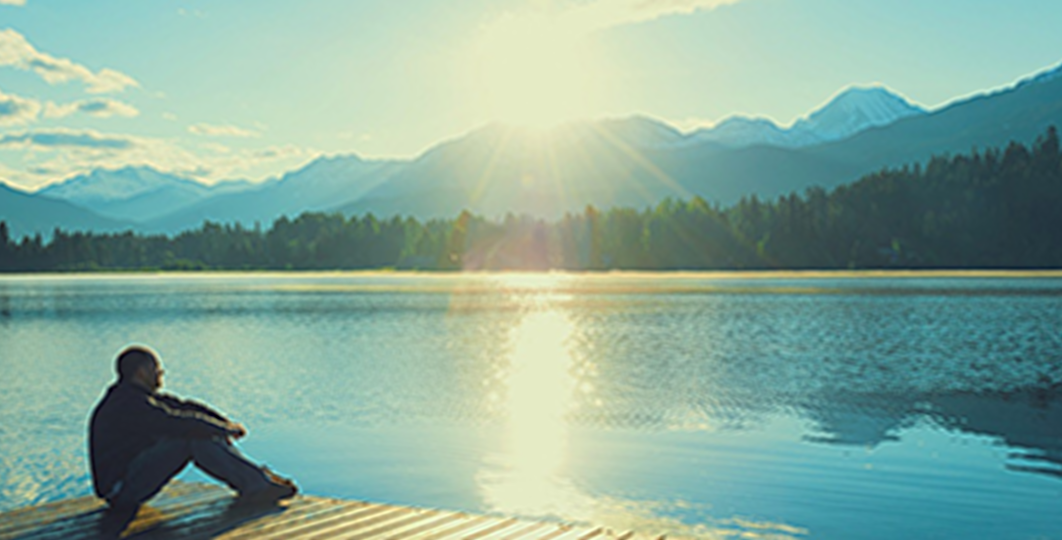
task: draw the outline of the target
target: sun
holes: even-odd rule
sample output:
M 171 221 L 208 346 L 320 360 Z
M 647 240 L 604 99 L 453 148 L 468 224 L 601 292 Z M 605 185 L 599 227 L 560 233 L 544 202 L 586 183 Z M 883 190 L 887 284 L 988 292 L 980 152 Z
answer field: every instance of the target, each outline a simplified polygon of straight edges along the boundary
M 595 61 L 589 36 L 567 27 L 559 21 L 545 16 L 507 17 L 484 29 L 475 49 L 473 84 L 478 104 L 491 119 L 523 125 L 544 126 L 587 116 L 594 101 L 599 95 L 600 63 Z

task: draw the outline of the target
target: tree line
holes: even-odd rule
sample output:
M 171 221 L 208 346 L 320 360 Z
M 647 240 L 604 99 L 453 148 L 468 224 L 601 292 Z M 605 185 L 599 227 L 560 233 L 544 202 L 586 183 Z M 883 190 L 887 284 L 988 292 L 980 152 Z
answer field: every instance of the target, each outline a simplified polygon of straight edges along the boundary
M 927 164 L 885 169 L 829 191 L 815 187 L 767 202 L 752 195 L 725 209 L 697 197 L 687 200 L 668 199 L 653 207 L 600 210 L 593 207 L 552 220 L 510 215 L 494 220 L 464 212 L 452 219 L 420 220 L 409 217 L 344 216 L 339 214 L 311 213 L 276 219 L 268 230 L 211 222 L 174 236 L 56 231 L 47 242 L 39 235 L 13 240 L 0 220 L 0 271 L 160 270 L 341 269 L 502 270 L 609 270 L 965 268 L 1062 268 L 1062 159 L 1057 131 L 1053 126 L 1029 146 L 1014 142 L 1005 148 L 934 157 Z

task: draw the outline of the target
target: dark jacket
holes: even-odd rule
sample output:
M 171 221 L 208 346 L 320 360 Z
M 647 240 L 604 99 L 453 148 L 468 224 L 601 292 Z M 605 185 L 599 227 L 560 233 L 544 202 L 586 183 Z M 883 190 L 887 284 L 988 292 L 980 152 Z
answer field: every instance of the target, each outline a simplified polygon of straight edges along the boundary
M 229 435 L 229 420 L 206 405 L 159 392 L 154 392 L 130 383 L 120 381 L 110 387 L 92 412 L 89 429 L 89 451 L 95 493 L 102 498 L 110 492 L 117 481 L 123 478 L 129 463 L 139 454 L 164 438 L 206 438 Z

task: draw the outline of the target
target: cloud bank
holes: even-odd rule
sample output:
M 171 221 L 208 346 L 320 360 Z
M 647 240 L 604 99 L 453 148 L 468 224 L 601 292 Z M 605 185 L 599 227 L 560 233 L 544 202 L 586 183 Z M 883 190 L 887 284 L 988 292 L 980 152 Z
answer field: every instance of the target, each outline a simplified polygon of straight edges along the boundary
M 139 110 L 128 104 L 116 100 L 104 98 L 93 98 L 65 104 L 58 104 L 51 102 L 42 103 L 34 99 L 4 93 L 0 90 L 0 126 L 9 126 L 27 124 L 36 121 L 41 114 L 46 118 L 64 118 L 76 113 L 84 114 L 98 118 L 107 118 L 116 116 L 125 117 L 134 117 L 139 115 Z
M 65 58 L 56 57 L 38 50 L 20 33 L 12 29 L 0 30 L 0 67 L 8 66 L 32 71 L 50 84 L 64 83 L 76 80 L 83 82 L 86 86 L 86 91 L 90 93 L 110 93 L 119 92 L 129 87 L 139 87 L 138 83 L 131 77 L 115 70 L 104 68 L 95 72 L 84 66 Z
M 0 162 L 0 177 L 18 187 L 32 190 L 48 184 L 100 168 L 114 169 L 129 166 L 149 166 L 161 171 L 189 176 L 205 182 L 260 175 L 279 164 L 293 165 L 321 154 L 318 150 L 290 145 L 243 149 L 234 149 L 212 141 L 190 146 L 171 139 L 61 128 L 29 130 L 15 133 L 0 134 L 0 150 L 22 152 L 25 166 L 18 170 L 6 169 Z
M 0 126 L 18 125 L 32 122 L 36 119 L 41 109 L 41 105 L 38 101 L 14 95 L 4 93 L 0 90 Z
M 133 137 L 106 135 L 90 130 L 74 130 L 59 128 L 58 129 L 30 131 L 19 133 L 12 133 L 0 135 L 0 148 L 18 148 L 50 150 L 60 148 L 79 148 L 121 150 L 132 148 L 137 143 Z
M 590 31 L 650 21 L 666 16 L 687 14 L 714 9 L 718 7 L 737 3 L 742 0 L 590 0 L 583 2 L 568 2 L 547 4 L 562 23 L 584 31 Z
M 66 104 L 49 103 L 45 105 L 44 116 L 50 118 L 62 118 L 77 113 L 85 114 L 99 118 L 107 118 L 116 116 L 125 117 L 134 117 L 139 115 L 139 110 L 128 104 L 115 100 L 104 98 L 93 98 Z
M 199 123 L 188 127 L 188 132 L 198 135 L 212 137 L 228 137 L 249 138 L 262 136 L 259 132 L 231 125 L 216 125 L 204 123 Z

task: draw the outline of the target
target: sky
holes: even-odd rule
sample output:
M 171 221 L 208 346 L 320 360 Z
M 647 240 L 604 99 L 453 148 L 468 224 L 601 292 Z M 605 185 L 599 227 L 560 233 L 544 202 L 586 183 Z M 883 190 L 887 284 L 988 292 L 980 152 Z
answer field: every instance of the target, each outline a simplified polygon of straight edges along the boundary
M 850 85 L 882 84 L 922 106 L 936 108 L 957 98 L 1000 87 L 1062 62 L 1062 3 L 1057 0 L 33 0 L 0 0 L 0 182 L 28 191 L 95 169 L 144 164 L 211 183 L 227 179 L 265 180 L 298 167 L 319 156 L 352 153 L 367 159 L 413 158 L 435 145 L 494 122 L 547 126 L 569 121 L 647 115 L 688 131 L 737 114 L 766 117 L 786 126 Z

